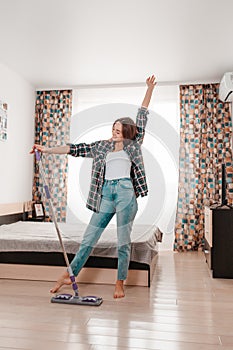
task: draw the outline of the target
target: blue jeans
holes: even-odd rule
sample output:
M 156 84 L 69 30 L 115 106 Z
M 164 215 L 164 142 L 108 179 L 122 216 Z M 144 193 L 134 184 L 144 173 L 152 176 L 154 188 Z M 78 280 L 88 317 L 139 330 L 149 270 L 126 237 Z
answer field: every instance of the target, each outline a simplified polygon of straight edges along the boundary
M 130 258 L 131 246 L 131 241 L 130 237 L 133 223 L 138 208 L 135 194 L 131 179 L 127 178 L 121 178 L 123 179 L 111 180 L 105 180 L 102 192 L 102 196 L 99 214 L 94 212 L 86 229 L 79 249 L 71 263 L 71 267 L 76 277 L 86 262 L 93 248 L 99 239 L 102 233 L 114 215 L 116 214 L 117 222 L 118 254 L 118 280 L 125 280 L 127 276 Z

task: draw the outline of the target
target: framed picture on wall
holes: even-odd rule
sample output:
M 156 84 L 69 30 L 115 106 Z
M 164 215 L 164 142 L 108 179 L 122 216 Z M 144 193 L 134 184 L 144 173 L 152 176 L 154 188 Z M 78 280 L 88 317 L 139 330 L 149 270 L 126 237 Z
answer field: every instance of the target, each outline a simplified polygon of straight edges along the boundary
M 5 103 L 0 100 L 0 140 L 2 141 L 6 141 L 7 139 L 7 103 Z

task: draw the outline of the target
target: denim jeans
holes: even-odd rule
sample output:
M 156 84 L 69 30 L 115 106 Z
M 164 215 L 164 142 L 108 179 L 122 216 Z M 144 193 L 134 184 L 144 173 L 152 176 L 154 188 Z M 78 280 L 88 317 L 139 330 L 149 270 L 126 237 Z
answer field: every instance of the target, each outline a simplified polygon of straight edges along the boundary
M 99 214 L 94 212 L 86 229 L 79 249 L 71 263 L 71 267 L 76 277 L 87 260 L 93 248 L 99 239 L 102 233 L 114 215 L 116 214 L 117 223 L 118 255 L 118 280 L 125 280 L 127 276 L 130 258 L 131 246 L 131 241 L 130 237 L 133 223 L 138 208 L 135 194 L 131 179 L 127 178 L 121 178 L 123 179 L 111 180 L 105 180 L 102 192 L 102 196 Z

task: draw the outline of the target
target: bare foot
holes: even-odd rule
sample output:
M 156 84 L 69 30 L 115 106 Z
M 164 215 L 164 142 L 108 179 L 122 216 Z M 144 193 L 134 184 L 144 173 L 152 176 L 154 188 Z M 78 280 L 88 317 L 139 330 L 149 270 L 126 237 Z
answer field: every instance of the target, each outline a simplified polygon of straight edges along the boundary
M 55 293 L 64 285 L 68 285 L 72 284 L 71 279 L 70 281 L 69 273 L 67 272 L 65 272 L 57 281 L 55 286 L 51 289 L 50 290 L 51 293 Z
M 123 298 L 125 296 L 124 291 L 123 284 L 123 280 L 117 280 L 115 287 L 114 298 Z

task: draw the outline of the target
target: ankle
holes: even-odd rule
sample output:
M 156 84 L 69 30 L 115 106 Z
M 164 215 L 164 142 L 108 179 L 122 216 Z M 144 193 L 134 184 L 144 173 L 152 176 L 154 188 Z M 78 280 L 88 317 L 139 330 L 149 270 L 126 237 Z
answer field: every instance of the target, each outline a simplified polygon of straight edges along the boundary
M 116 282 L 116 286 L 122 286 L 123 288 L 124 280 L 117 280 Z

